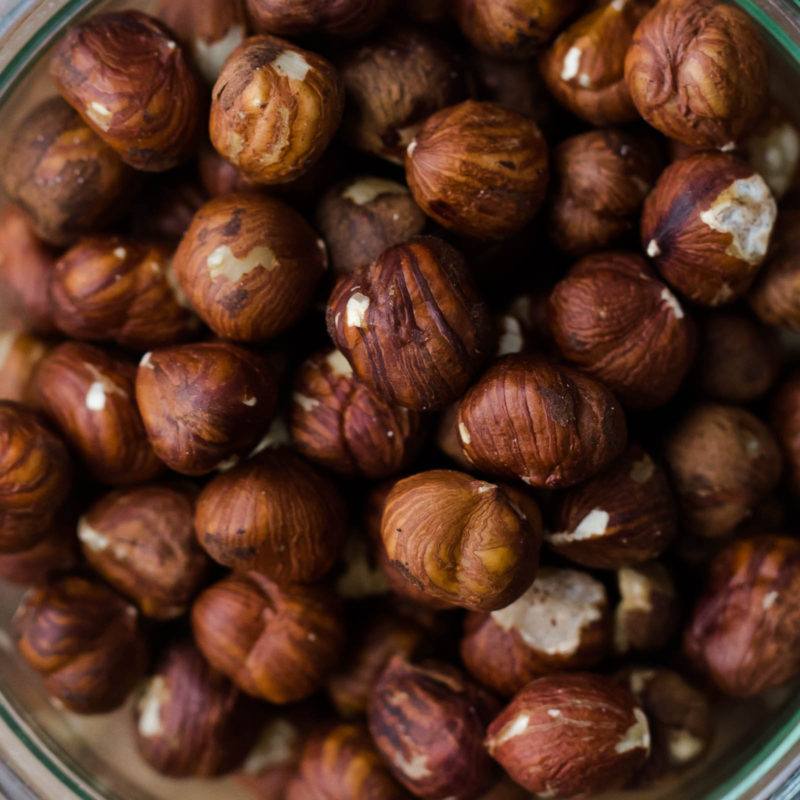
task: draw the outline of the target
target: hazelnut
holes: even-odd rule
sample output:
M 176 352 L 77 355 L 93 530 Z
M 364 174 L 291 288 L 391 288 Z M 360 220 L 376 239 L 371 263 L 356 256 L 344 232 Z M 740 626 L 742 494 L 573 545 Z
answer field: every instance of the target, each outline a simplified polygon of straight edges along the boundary
M 201 183 L 206 192 L 212 197 L 238 192 L 257 189 L 257 185 L 245 177 L 238 167 L 229 162 L 212 147 L 208 145 L 201 148 L 198 154 L 198 170 Z
M 173 273 L 169 252 L 164 246 L 143 244 L 117 236 L 96 236 L 83 239 L 64 254 L 55 265 L 50 286 L 54 321 L 61 331 L 73 338 L 100 341 L 113 341 L 122 346 L 137 350 L 172 344 L 188 337 L 198 329 L 198 320 L 191 311 Z
M 50 73 L 63 97 L 81 116 L 89 127 L 119 154 L 123 161 L 137 169 L 147 171 L 164 171 L 184 160 L 192 153 L 201 127 L 203 102 L 201 86 L 181 47 L 174 40 L 170 32 L 157 19 L 138 11 L 129 10 L 95 15 L 71 27 L 55 47 L 50 66 Z
M 298 723 L 294 715 L 273 717 L 263 728 L 255 745 L 251 750 L 235 779 L 243 787 L 257 800 L 286 800 L 285 793 L 288 786 L 295 777 L 304 744 L 303 726 Z
M 585 796 L 621 787 L 644 765 L 650 753 L 650 732 L 647 718 L 628 690 L 601 676 L 579 673 L 553 675 L 536 679 L 525 687 L 489 726 L 486 744 L 489 752 L 518 784 L 542 797 L 563 798 Z
M 709 148 L 724 148 L 736 144 L 755 124 L 764 109 L 769 85 L 767 55 L 756 26 L 744 11 L 717 0 L 662 0 L 638 25 L 625 60 L 625 78 L 634 103 L 642 117 L 665 135 L 688 145 Z
M 776 199 L 780 200 L 797 184 L 800 177 L 800 129 L 778 105 L 773 103 L 766 115 L 743 143 L 743 150 L 750 164 L 762 175 Z
M 605 383 L 629 406 L 646 408 L 663 405 L 677 392 L 693 360 L 695 349 L 694 325 L 673 293 L 656 278 L 640 256 L 621 252 L 606 252 L 584 257 L 553 290 L 549 300 L 548 313 L 551 332 L 562 355 L 577 366 Z
M 493 775 L 492 766 L 483 746 L 486 725 L 496 710 L 495 701 L 453 667 L 433 662 L 416 665 L 396 655 L 389 662 L 372 692 L 368 713 L 369 728 L 376 745 L 393 776 L 418 798 L 442 798 L 451 796 L 456 800 L 475 798 L 490 785 Z
M 109 146 L 81 121 L 77 113 L 61 99 L 53 97 L 35 106 L 21 122 L 11 136 L 3 171 L 3 186 L 9 198 L 26 212 L 37 235 L 53 245 L 68 245 L 80 235 L 93 232 L 106 226 L 120 216 L 134 180 L 132 172 Z
M 281 184 L 296 178 L 318 160 L 329 143 L 341 120 L 344 96 L 340 80 L 332 65 L 322 57 L 288 42 L 271 36 L 255 36 L 247 39 L 235 49 L 225 63 L 213 90 L 209 128 L 212 143 L 219 153 L 241 170 L 247 178 L 262 184 Z
M 50 344 L 37 337 L 15 330 L 0 331 L 0 399 L 20 402 L 30 405 L 35 405 L 35 394 L 32 388 L 32 381 L 38 364 L 50 349 Z
M 472 463 L 466 455 L 461 441 L 458 426 L 459 403 L 457 402 L 445 408 L 440 417 L 436 435 L 436 443 L 440 451 L 462 470 L 468 471 L 472 469 Z
M 461 395 L 491 351 L 493 330 L 488 310 L 478 295 L 461 254 L 443 241 L 432 237 L 417 237 L 387 250 L 371 265 L 339 280 L 328 303 L 327 319 L 330 336 L 352 366 L 355 376 L 391 403 L 418 410 L 441 408 Z
M 536 123 L 532 120 L 497 104 L 469 100 L 437 112 L 427 119 L 407 148 L 405 160 L 406 177 L 414 198 L 425 213 L 446 228 L 476 239 L 502 239 L 520 230 L 533 218 L 543 202 L 548 180 L 548 158 L 547 145 Z
M 146 644 L 138 626 L 138 616 L 135 608 L 102 583 L 77 576 L 67 576 L 30 589 L 24 596 L 12 622 L 19 652 L 29 666 L 43 677 L 45 689 L 52 698 L 74 713 L 85 714 L 105 713 L 120 706 L 143 674 L 146 664 Z
M 637 119 L 637 113 L 624 78 L 625 57 L 637 25 L 652 6 L 651 0 L 605 0 L 599 6 L 582 16 L 561 34 L 543 55 L 540 62 L 541 72 L 550 91 L 561 104 L 578 116 L 594 125 L 601 126 L 631 122 Z
M 794 494 L 800 494 L 800 373 L 794 371 L 781 384 L 776 392 L 772 402 L 771 424 L 784 456 L 789 487 Z
M 686 525 L 690 533 L 713 538 L 728 535 L 752 513 L 754 509 L 776 486 L 781 472 L 781 457 L 778 444 L 766 425 L 748 411 L 737 407 L 705 403 L 693 409 L 678 422 L 666 441 L 665 454 Z
M 461 643 L 461 656 L 469 672 L 484 685 L 505 696 L 513 695 L 537 676 L 562 670 L 591 667 L 601 661 L 610 651 L 611 633 L 608 598 L 604 585 L 586 573 L 570 569 L 543 567 L 528 590 L 510 605 L 489 614 L 472 613 L 467 617 L 464 636 Z
M 362 36 L 375 28 L 389 9 L 391 0 L 298 0 L 246 0 L 248 12 L 254 26 L 259 33 L 267 33 L 289 37 L 296 37 L 319 33 L 334 37 L 349 38 Z
M 473 478 L 467 474 L 449 470 L 432 470 L 398 481 L 387 496 L 381 523 L 381 537 L 390 563 L 412 584 L 435 599 L 451 605 L 487 611 L 504 607 L 521 595 L 532 582 L 536 572 L 541 531 L 541 518 L 535 503 L 531 500 L 523 507 L 517 503 L 517 492 Z
M 728 154 L 702 153 L 673 163 L 665 170 L 645 202 L 641 226 L 641 236 L 644 249 L 667 281 L 690 299 L 700 304 L 714 306 L 729 302 L 747 291 L 766 255 L 777 213 L 776 203 L 766 183 L 749 165 Z
M 348 100 L 342 131 L 347 141 L 359 149 L 401 164 L 405 150 L 424 121 L 436 111 L 464 99 L 468 94 L 463 68 L 456 54 L 447 46 L 426 32 L 410 27 L 397 26 L 344 54 L 339 65 Z
M 211 777 L 230 772 L 240 765 L 258 737 L 259 729 L 256 724 L 261 714 L 256 701 L 246 696 L 223 675 L 211 668 L 191 641 L 182 640 L 171 645 L 163 655 L 159 664 L 144 686 L 134 709 L 135 738 L 138 751 L 147 763 L 160 773 L 174 777 Z
M 598 382 L 572 369 L 555 364 L 535 355 L 506 356 L 491 367 L 460 401 L 458 417 L 459 438 L 466 456 L 478 469 L 521 480 L 529 485 L 552 488 L 563 488 L 586 480 L 604 468 L 623 452 L 627 438 L 624 414 L 611 392 Z
M 665 473 L 644 450 L 634 444 L 606 470 L 582 484 L 561 494 L 556 501 L 552 519 L 554 532 L 546 536 L 547 543 L 561 555 L 586 567 L 606 569 L 615 569 L 645 562 L 661 554 L 677 535 L 677 517 L 674 497 Z
M 276 386 L 268 364 L 261 356 L 232 344 L 221 342 L 212 342 L 176 346 L 146 353 L 140 363 L 136 378 L 136 398 L 149 439 L 157 455 L 173 470 L 188 475 L 203 475 L 234 456 L 248 452 L 263 436 L 275 410 Z
M 135 366 L 92 345 L 66 341 L 56 347 L 40 361 L 34 379 L 34 390 L 45 413 L 54 420 L 96 479 L 103 483 L 114 485 L 134 484 L 154 478 L 164 469 L 148 441 L 134 396 Z
M 248 694 L 279 704 L 297 701 L 312 694 L 320 687 L 340 657 L 345 637 L 341 611 L 333 594 L 323 588 L 293 584 L 280 587 L 266 577 L 252 573 L 240 573 L 223 579 L 205 590 L 195 602 L 192 612 L 192 623 L 196 644 L 213 667 L 223 673 Z
M 279 200 L 253 193 L 241 193 L 214 198 L 200 208 L 175 253 L 174 268 L 183 290 L 200 316 L 219 336 L 242 341 L 253 341 L 267 339 L 288 328 L 302 316 L 326 267 L 326 253 L 324 244 L 299 214 Z
M 31 547 L 15 553 L 0 554 L 0 580 L 15 584 L 26 586 L 43 582 L 58 573 L 72 570 L 78 566 L 79 555 L 74 536 L 74 527 L 68 524 L 55 524 L 38 542 Z
M 733 542 L 712 561 L 706 592 L 696 606 L 684 639 L 684 649 L 695 666 L 711 679 L 716 686 L 727 694 L 738 697 L 750 697 L 794 679 L 800 671 L 800 611 L 797 600 L 800 589 L 800 543 L 789 537 L 759 536 Z

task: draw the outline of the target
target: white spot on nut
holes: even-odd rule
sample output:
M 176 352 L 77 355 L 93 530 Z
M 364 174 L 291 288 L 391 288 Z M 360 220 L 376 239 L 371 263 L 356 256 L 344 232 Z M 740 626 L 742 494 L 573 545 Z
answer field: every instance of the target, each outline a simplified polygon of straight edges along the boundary
M 753 166 L 764 178 L 775 196 L 779 198 L 786 194 L 797 174 L 798 165 L 800 161 L 800 133 L 792 123 L 787 122 L 770 128 L 765 136 L 751 136 L 747 144 L 749 159 Z
M 198 37 L 194 42 L 194 53 L 197 64 L 206 80 L 210 82 L 215 82 L 226 60 L 233 50 L 242 42 L 245 37 L 244 27 L 238 23 L 231 26 L 223 36 L 212 42 L 208 42 Z
M 97 101 L 92 101 L 85 109 L 85 115 L 100 128 L 105 132 L 110 128 L 113 116 L 112 112 L 104 105 Z
M 762 601 L 762 607 L 765 611 L 771 608 L 779 598 L 779 593 L 776 591 L 769 591 L 764 597 Z
M 409 157 L 413 156 L 417 146 L 417 139 L 412 139 L 407 148 L 407 154 Z
M 661 292 L 660 297 L 662 301 L 672 312 L 676 319 L 682 319 L 684 316 L 684 312 L 679 302 L 673 293 L 666 287 Z
M 104 552 L 110 545 L 110 541 L 107 536 L 94 528 L 89 524 L 85 517 L 80 517 L 78 525 L 78 538 L 89 549 L 94 552 Z
M 239 463 L 240 459 L 239 455 L 234 455 L 230 457 L 221 461 L 216 465 L 215 469 L 220 472 L 226 472 L 235 467 Z
M 641 484 L 648 482 L 654 474 L 655 470 L 655 465 L 651 458 L 645 454 L 642 458 L 634 462 L 629 473 L 630 478 L 636 483 Z
M 142 696 L 139 701 L 137 708 L 139 714 L 138 731 L 142 737 L 149 738 L 161 735 L 165 732 L 161 715 L 162 706 L 170 700 L 170 690 L 162 676 L 156 675 L 149 681 Z
M 555 719 L 560 717 L 562 716 L 562 712 L 558 709 L 548 709 L 548 716 Z
M 634 707 L 633 712 L 635 721 L 625 733 L 623 737 L 615 746 L 615 751 L 620 754 L 624 753 L 637 749 L 641 749 L 648 753 L 650 752 L 651 739 L 648 721 L 646 716 L 642 710 Z
M 370 299 L 365 295 L 359 292 L 355 292 L 349 299 L 346 306 L 345 317 L 345 322 L 348 327 L 366 328 L 366 316 L 370 303 Z
M 705 742 L 688 731 L 684 729 L 668 731 L 668 749 L 670 762 L 677 765 L 685 764 L 694 760 L 702 753 L 705 748 Z
M 268 271 L 275 269 L 279 264 L 273 250 L 263 245 L 255 246 L 242 258 L 236 257 L 228 245 L 220 245 L 207 257 L 207 265 L 210 277 L 214 280 L 221 277 L 233 282 L 237 282 L 250 272 L 260 267 Z
M 300 393 L 294 393 L 292 398 L 294 403 L 301 407 L 304 411 L 309 412 L 313 410 L 320 405 L 320 401 L 314 398 L 309 397 Z
M 496 747 L 506 743 L 512 739 L 525 733 L 528 729 L 530 721 L 530 716 L 525 713 L 521 713 L 499 731 L 496 737 L 491 740 L 491 746 Z
M 258 401 L 256 396 L 248 396 L 242 399 L 243 405 L 250 407 L 255 407 Z
M 432 774 L 428 766 L 428 760 L 426 755 L 422 753 L 414 754 L 410 759 L 406 759 L 400 752 L 394 757 L 394 766 L 406 776 L 409 780 L 420 780 L 428 777 Z
M 155 368 L 152 364 L 152 352 L 148 350 L 142 357 L 139 363 L 140 367 L 153 370 Z
M 521 324 L 516 318 L 510 315 L 505 315 L 501 317 L 499 326 L 500 332 L 498 343 L 497 355 L 499 356 L 518 353 L 522 351 L 524 344 L 524 339 Z
M 662 252 L 658 243 L 656 239 L 652 239 L 648 244 L 646 251 L 647 255 L 651 258 L 656 258 L 660 256 Z
M 351 377 L 353 373 L 352 367 L 342 352 L 338 349 L 331 352 L 324 360 L 333 374 L 344 377 Z
M 562 80 L 567 81 L 571 80 L 578 75 L 582 54 L 581 49 L 572 45 L 565 55 L 560 76 Z
M 123 247 L 116 247 L 113 251 L 113 255 L 120 260 L 124 260 L 127 255 L 127 250 Z
M 619 12 L 623 11 L 627 4 L 629 0 L 612 0 L 611 7 L 615 11 Z
M 471 437 L 469 431 L 466 426 L 463 422 L 458 422 L 458 432 L 460 440 L 462 444 L 469 445 L 471 442 Z
M 551 543 L 556 545 L 602 537 L 606 533 L 610 517 L 609 513 L 601 509 L 592 509 L 578 524 L 573 531 L 568 531 L 552 534 L 547 538 Z
M 359 206 L 370 203 L 379 196 L 388 194 L 399 195 L 409 194 L 407 188 L 397 182 L 376 177 L 364 177 L 356 180 L 349 184 L 341 193 L 341 197 L 350 201 Z
M 311 66 L 302 54 L 293 50 L 284 50 L 271 63 L 271 67 L 278 73 L 291 80 L 302 81 L 306 78 Z

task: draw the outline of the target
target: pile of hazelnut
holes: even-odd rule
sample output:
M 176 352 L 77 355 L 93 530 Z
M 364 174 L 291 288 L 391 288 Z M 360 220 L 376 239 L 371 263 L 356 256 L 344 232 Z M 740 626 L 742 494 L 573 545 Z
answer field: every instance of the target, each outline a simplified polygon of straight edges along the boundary
M 13 622 L 17 647 L 56 705 L 79 715 L 108 712 L 130 702 L 138 749 L 152 768 L 172 777 L 234 775 L 264 800 L 500 800 L 584 797 L 610 789 L 643 787 L 700 761 L 712 743 L 719 708 L 773 691 L 800 676 L 800 372 L 792 373 L 792 331 L 800 332 L 800 131 L 769 93 L 768 55 L 753 22 L 735 6 L 714 0 L 163 0 L 160 19 L 134 10 L 89 16 L 68 29 L 48 57 L 55 95 L 17 121 L 0 175 L 8 202 L 0 213 L 0 273 L 5 328 L 0 343 L 0 576 L 28 588 Z

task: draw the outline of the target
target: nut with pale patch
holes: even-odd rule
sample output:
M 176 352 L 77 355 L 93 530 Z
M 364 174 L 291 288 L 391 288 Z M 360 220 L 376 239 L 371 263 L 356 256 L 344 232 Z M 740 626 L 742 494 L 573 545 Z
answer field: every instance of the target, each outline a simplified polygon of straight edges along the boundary
M 390 0 L 298 0 L 246 0 L 248 14 L 258 32 L 294 38 L 317 34 L 340 38 L 355 38 L 367 34 L 380 23 L 390 7 Z
M 787 480 L 793 493 L 800 494 L 800 373 L 794 371 L 780 384 L 772 400 L 770 421 L 784 456 L 786 466 Z
M 36 406 L 35 392 L 33 390 L 33 380 L 38 364 L 51 348 L 51 343 L 36 336 L 15 330 L 0 331 L 0 399 L 20 402 L 30 406 Z
M 749 162 L 764 178 L 776 199 L 780 200 L 799 184 L 800 178 L 800 128 L 780 106 L 774 102 L 765 116 L 743 143 L 743 150 Z

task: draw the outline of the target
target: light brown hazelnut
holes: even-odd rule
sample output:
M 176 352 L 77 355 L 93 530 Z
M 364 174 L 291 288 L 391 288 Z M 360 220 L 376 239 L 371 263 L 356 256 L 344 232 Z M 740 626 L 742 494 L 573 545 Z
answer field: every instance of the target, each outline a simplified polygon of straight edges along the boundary
M 0 331 L 0 399 L 21 402 L 30 406 L 36 404 L 35 393 L 32 386 L 33 378 L 38 364 L 51 347 L 49 343 L 35 336 L 14 330 Z
M 789 487 L 794 494 L 800 493 L 800 373 L 793 371 L 778 387 L 771 404 L 771 425 L 784 456 Z
M 781 200 L 800 181 L 800 129 L 777 104 L 773 103 L 765 116 L 743 143 L 742 148 L 750 164 L 762 175 L 776 199 Z
M 367 34 L 379 24 L 391 5 L 391 0 L 246 0 L 248 12 L 254 26 L 259 33 L 267 33 L 289 37 L 295 37 L 317 34 L 340 38 L 354 38 Z
M 68 517 L 63 523 L 57 523 L 32 547 L 13 553 L 0 553 L 0 579 L 10 583 L 25 586 L 41 583 L 62 572 L 69 572 L 79 565 L 79 551 L 74 534 L 74 520 Z

